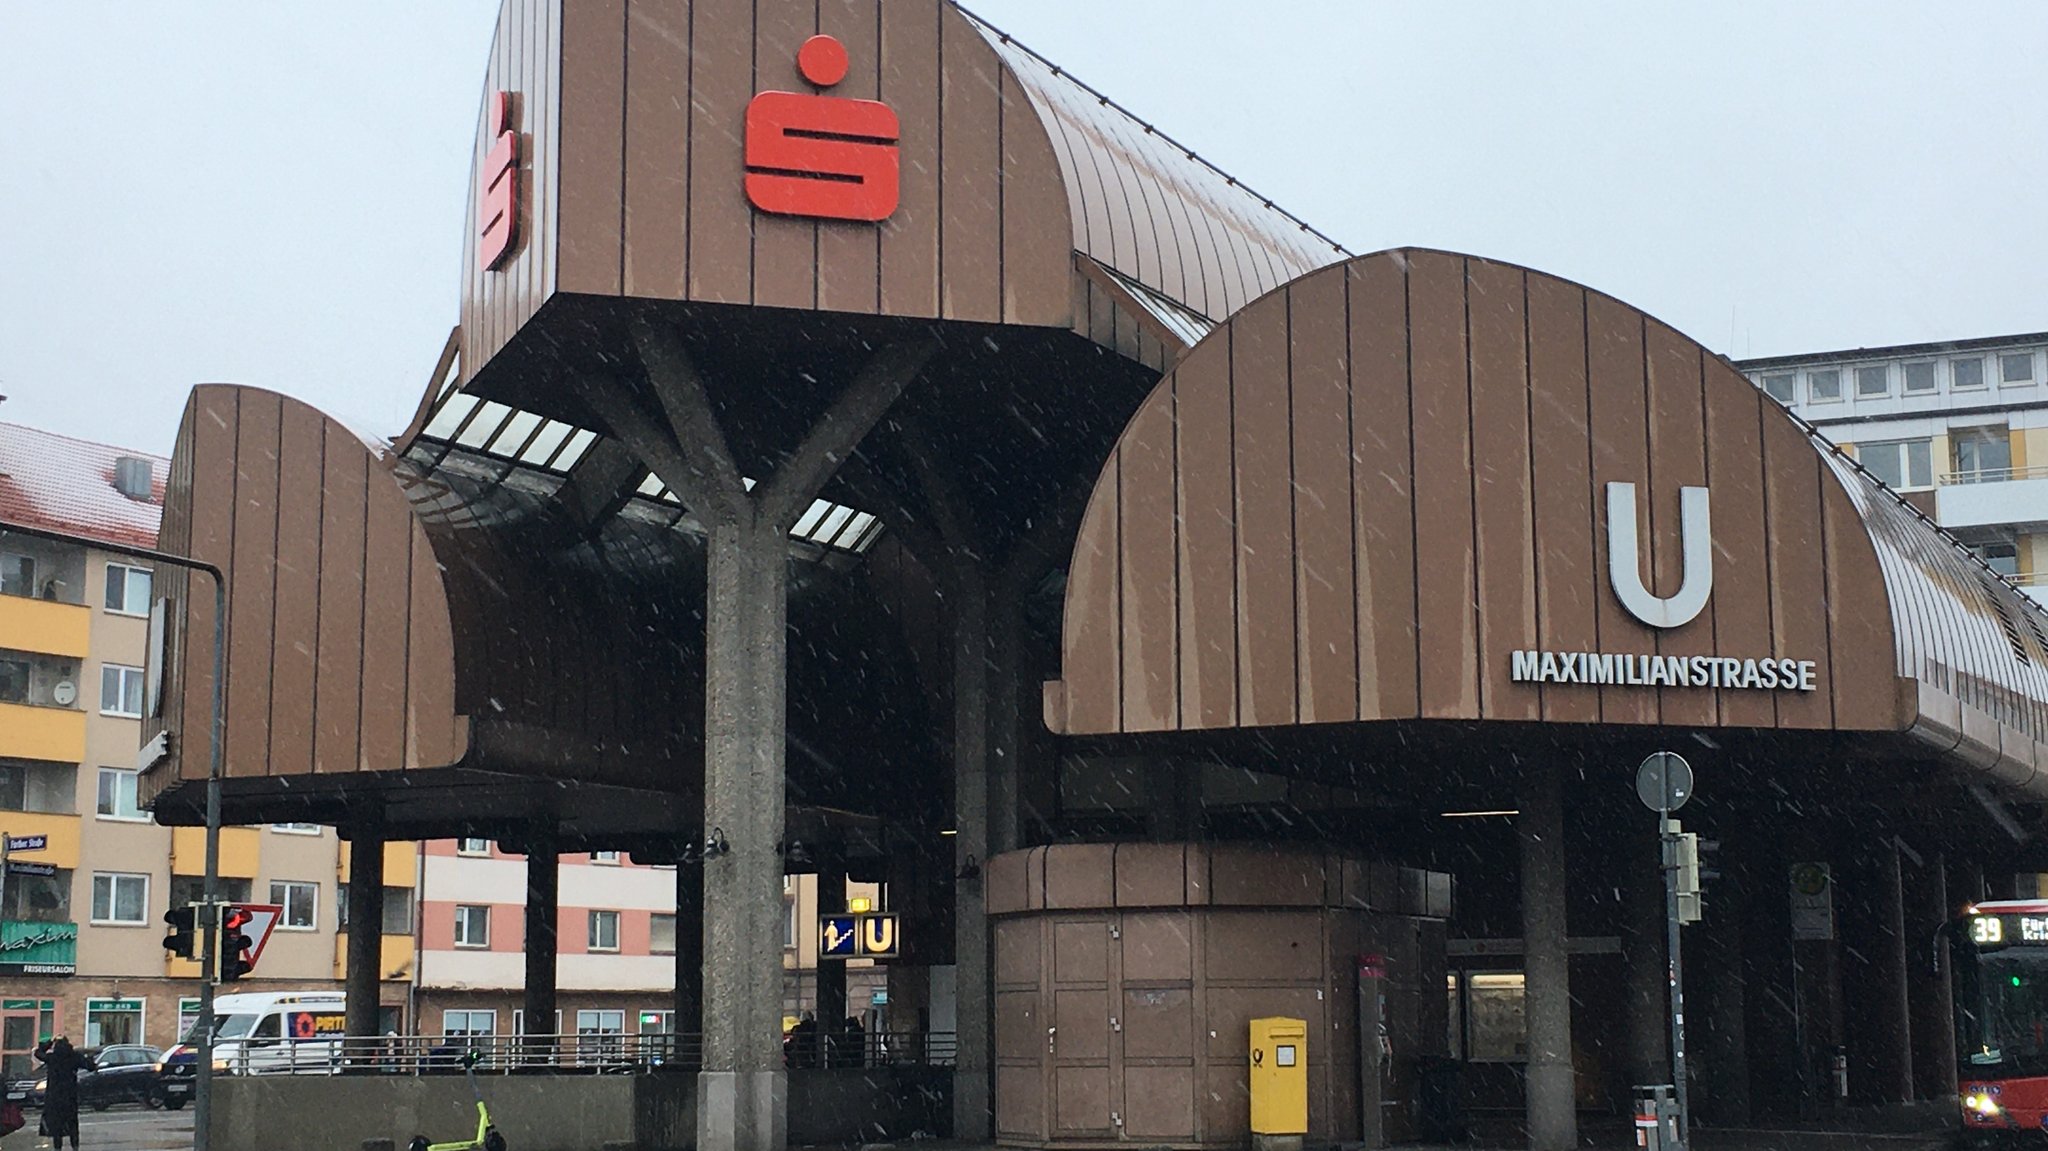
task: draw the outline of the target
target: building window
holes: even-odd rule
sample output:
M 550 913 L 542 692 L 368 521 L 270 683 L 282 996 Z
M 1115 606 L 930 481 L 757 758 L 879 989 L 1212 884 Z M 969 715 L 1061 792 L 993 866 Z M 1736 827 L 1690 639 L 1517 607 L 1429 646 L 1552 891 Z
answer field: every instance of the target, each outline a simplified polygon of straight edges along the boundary
M 479 838 L 463 838 L 457 840 L 457 851 L 458 855 L 475 856 L 488 856 L 490 852 L 490 843 L 487 839 Z
M 1985 387 L 1984 364 L 1981 357 L 1968 357 L 1951 360 L 1951 388 L 1956 389 L 1969 389 Z
M 140 719 L 143 713 L 144 672 L 141 668 L 110 664 L 102 666 L 101 714 Z
M 650 917 L 650 952 L 656 954 L 674 954 L 676 950 L 677 915 L 670 913 L 653 913 Z
M 1927 439 L 1866 442 L 1857 446 L 1858 459 L 1869 472 L 1895 490 L 1929 487 L 1932 483 L 1931 460 L 1931 441 Z
M 148 889 L 148 875 L 117 873 L 95 873 L 93 877 L 91 917 L 92 923 L 110 925 L 141 925 L 147 923 Z
M 526 1026 L 523 1009 L 515 1009 L 513 1013 L 514 1017 L 514 1034 L 521 1035 L 527 1035 Z M 553 1022 L 550 1030 L 537 1034 L 556 1035 L 562 1034 L 562 1017 L 561 1012 L 558 1008 L 553 1014 Z
M 412 888 L 386 885 L 383 889 L 381 935 L 409 935 L 412 931 Z M 338 930 L 347 932 L 349 925 L 348 883 L 337 884 Z
M 70 869 L 59 868 L 52 876 L 13 875 L 8 878 L 0 895 L 0 919 L 25 922 L 68 923 L 73 919 L 70 903 L 73 875 Z
M 590 859 L 593 864 L 618 865 L 621 861 L 619 851 L 594 851 L 590 853 Z
M 85 1045 L 91 1047 L 138 1044 L 142 1041 L 144 999 L 87 999 Z M 129 1053 L 115 1053 L 114 1066 L 122 1066 L 121 1056 Z M 110 1062 L 103 1056 L 99 1064 L 105 1068 Z
M 674 1035 L 674 1023 L 675 1013 L 671 1010 L 644 1010 L 638 1013 L 639 1032 L 644 1035 Z
M 153 577 L 151 570 L 110 562 L 106 567 L 106 577 L 104 605 L 108 612 L 146 617 L 151 610 Z
M 32 557 L 10 553 L 0 553 L 0 594 L 28 597 L 35 596 L 36 560 Z
M 96 815 L 101 819 L 145 821 L 149 816 L 140 809 L 137 800 L 137 772 L 119 769 L 101 768 L 98 772 Z
M 785 909 L 783 920 L 783 948 L 788 949 L 794 949 L 797 945 L 797 902 L 793 899 L 784 899 Z
M 1903 364 L 1904 392 L 1909 395 L 1931 393 L 1937 390 L 1936 367 L 1934 361 L 1919 361 Z
M 1959 429 L 1951 432 L 1955 459 L 1955 482 L 1964 483 L 1996 482 L 2012 478 L 2010 437 L 2006 427 Z
M 1766 394 L 1781 403 L 1790 404 L 1795 401 L 1796 391 L 1796 373 L 1775 373 L 1762 376 L 1761 385 Z
M 1839 369 L 1810 370 L 1807 374 L 1807 387 L 1809 399 L 1815 403 L 1841 400 L 1841 373 Z
M 622 1037 L 624 1030 L 624 1012 L 620 1010 L 579 1010 L 576 1014 L 577 1051 L 581 1057 L 616 1057 L 622 1050 Z
M 444 1010 L 443 1015 L 443 1035 L 452 1038 L 489 1038 L 495 1036 L 495 1010 Z
M 1449 976 L 1453 1020 L 1463 1022 L 1462 1054 L 1468 1062 L 1523 1062 L 1526 1058 L 1525 977 L 1521 972 L 1472 972 Z
M 2002 385 L 2014 385 L 2031 384 L 2034 380 L 2034 357 L 2032 352 L 2020 352 L 2016 353 L 2004 353 L 1999 356 L 2000 377 Z
M 170 879 L 168 907 L 175 908 L 197 905 L 204 902 L 204 876 L 174 875 Z M 216 877 L 216 890 L 221 900 L 232 903 L 246 903 L 251 901 L 251 881 L 244 878 Z
M 461 948 L 485 948 L 489 946 L 489 929 L 490 907 L 477 905 L 458 905 L 454 910 L 454 946 Z
M 316 925 L 316 918 L 318 887 L 316 883 L 293 881 L 274 881 L 269 884 L 270 902 L 283 908 L 277 925 L 280 929 L 299 930 L 312 930 Z
M 278 823 L 270 825 L 272 830 L 281 833 L 308 835 L 319 835 L 323 830 L 320 824 L 308 823 L 290 822 L 288 823 Z
M 617 951 L 619 947 L 619 912 L 606 910 L 591 910 L 588 919 L 588 949 L 592 951 Z
M 1884 397 L 1890 395 L 1888 365 L 1869 365 L 1855 368 L 1856 395 L 1859 399 Z
M 1994 541 L 1967 546 L 1994 571 L 2005 577 L 2017 577 L 2019 573 L 2016 543 L 2009 541 Z
M 0 658 L 0 702 L 20 704 L 28 703 L 31 681 L 31 667 L 28 661 L 8 658 Z

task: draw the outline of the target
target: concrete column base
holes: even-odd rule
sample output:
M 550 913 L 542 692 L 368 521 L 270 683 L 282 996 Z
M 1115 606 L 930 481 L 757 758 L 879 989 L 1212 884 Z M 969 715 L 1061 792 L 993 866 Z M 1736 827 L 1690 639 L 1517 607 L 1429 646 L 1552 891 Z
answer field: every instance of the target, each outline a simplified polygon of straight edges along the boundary
M 704 1071 L 698 1074 L 697 1151 L 782 1151 L 787 1142 L 786 1118 L 787 1072 L 780 1070 L 730 1072 Z
M 1305 1136 L 1299 1134 L 1283 1135 L 1254 1133 L 1252 1137 L 1251 1148 L 1255 1151 L 1303 1151 Z

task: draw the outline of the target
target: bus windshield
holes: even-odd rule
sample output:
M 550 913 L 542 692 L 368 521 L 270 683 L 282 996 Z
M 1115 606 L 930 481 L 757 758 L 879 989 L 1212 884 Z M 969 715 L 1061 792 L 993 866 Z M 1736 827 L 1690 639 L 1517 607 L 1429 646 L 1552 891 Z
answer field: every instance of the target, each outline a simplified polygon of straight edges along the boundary
M 1954 936 L 1954 993 L 1959 1071 L 1964 1078 L 2001 1078 L 2048 1075 L 2048 943 L 2018 943 L 1973 939 L 1967 920 L 1964 929 Z

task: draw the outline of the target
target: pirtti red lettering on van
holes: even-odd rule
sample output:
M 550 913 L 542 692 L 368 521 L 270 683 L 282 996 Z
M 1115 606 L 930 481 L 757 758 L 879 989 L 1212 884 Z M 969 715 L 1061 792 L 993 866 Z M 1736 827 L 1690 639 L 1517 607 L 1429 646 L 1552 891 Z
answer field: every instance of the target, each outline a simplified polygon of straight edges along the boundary
M 511 93 L 499 92 L 492 97 L 488 130 L 495 134 L 495 140 L 479 169 L 477 222 L 478 265 L 485 270 L 495 270 L 505 262 L 511 253 L 517 236 L 519 134 L 513 125 L 514 99 Z
M 868 222 L 880 221 L 892 214 L 899 202 L 898 116 L 888 105 L 875 101 L 769 90 L 759 93 L 748 105 L 745 118 L 745 189 L 750 203 L 766 213 Z M 812 36 L 798 51 L 798 66 L 805 79 L 823 90 L 838 84 L 848 71 L 846 48 L 832 36 Z

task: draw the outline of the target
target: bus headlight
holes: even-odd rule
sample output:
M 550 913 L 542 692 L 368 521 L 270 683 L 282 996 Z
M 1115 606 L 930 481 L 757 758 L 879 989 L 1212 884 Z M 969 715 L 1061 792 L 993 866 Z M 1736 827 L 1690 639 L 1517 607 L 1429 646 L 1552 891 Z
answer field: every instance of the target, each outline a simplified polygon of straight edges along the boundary
M 2002 1114 L 2002 1108 L 1988 1091 L 1978 1090 L 1964 1095 L 1962 1100 L 1964 1109 L 1981 1120 L 1995 1119 Z

